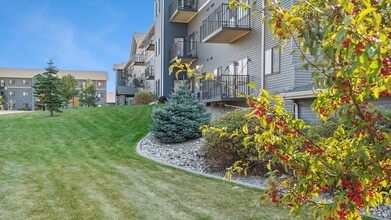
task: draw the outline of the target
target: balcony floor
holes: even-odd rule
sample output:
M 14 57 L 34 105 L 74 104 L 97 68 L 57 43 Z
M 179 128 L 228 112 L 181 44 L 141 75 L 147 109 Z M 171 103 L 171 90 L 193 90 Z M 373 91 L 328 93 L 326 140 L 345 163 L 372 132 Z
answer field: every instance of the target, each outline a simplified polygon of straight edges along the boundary
M 197 12 L 197 11 L 178 10 L 177 10 L 171 17 L 170 20 L 170 22 L 179 23 L 188 23 L 196 16 Z
M 170 64 L 174 63 L 175 61 L 176 63 L 176 59 L 181 59 L 181 64 L 187 63 L 191 63 L 199 59 L 197 58 L 199 57 L 176 57 L 170 60 Z
M 205 98 L 206 99 L 202 99 L 201 98 L 202 102 L 207 103 L 226 102 L 245 102 L 246 100 L 246 98 L 244 97 L 223 97 L 219 96 L 221 97 L 214 97 L 209 99 Z
M 227 27 L 223 27 L 218 29 L 211 34 L 202 41 L 205 43 L 231 43 L 246 35 L 251 32 L 251 28 L 239 28 Z

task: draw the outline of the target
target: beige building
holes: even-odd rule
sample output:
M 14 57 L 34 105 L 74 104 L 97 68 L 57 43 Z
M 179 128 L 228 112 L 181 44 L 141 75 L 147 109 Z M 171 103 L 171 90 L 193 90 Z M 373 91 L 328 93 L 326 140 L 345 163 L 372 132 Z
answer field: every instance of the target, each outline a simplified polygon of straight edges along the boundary
M 5 68 L 0 68 L 0 93 L 4 99 L 4 109 L 13 110 L 29 110 L 33 109 L 35 99 L 32 87 L 33 86 L 33 77 L 46 71 L 42 69 L 27 69 Z M 77 88 L 81 90 L 86 81 L 90 79 L 93 81 L 97 94 L 100 99 L 97 104 L 100 106 L 106 106 L 108 73 L 103 71 L 88 71 L 66 70 L 60 70 L 58 74 L 61 77 L 70 74 L 76 78 L 77 82 Z M 75 97 L 75 107 L 78 107 L 77 99 Z

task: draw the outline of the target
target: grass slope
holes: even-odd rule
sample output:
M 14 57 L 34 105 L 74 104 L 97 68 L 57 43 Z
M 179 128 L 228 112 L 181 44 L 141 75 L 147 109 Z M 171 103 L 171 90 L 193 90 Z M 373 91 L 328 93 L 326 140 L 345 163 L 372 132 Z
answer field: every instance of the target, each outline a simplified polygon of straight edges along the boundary
M 0 150 L 0 219 L 161 219 L 286 219 L 287 212 L 266 206 L 257 209 L 258 191 L 249 188 L 237 187 L 231 183 L 205 178 L 154 163 L 137 155 L 135 149 L 137 142 L 147 134 L 150 122 L 151 106 L 133 106 L 131 107 L 109 107 L 66 111 L 58 117 L 48 117 L 48 112 L 37 112 L 0 116 L 1 141 Z

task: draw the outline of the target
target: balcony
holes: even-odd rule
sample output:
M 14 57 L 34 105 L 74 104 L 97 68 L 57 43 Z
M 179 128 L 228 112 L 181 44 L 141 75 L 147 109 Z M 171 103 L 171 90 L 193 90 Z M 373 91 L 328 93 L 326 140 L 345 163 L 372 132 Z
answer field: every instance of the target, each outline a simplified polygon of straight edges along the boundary
M 154 80 L 155 75 L 155 71 L 153 66 L 148 66 L 147 68 L 146 66 L 145 73 L 145 80 Z
M 146 55 L 144 54 L 136 54 L 132 59 L 132 65 L 135 66 L 145 66 Z
M 201 32 L 201 36 L 202 42 L 207 43 L 231 43 L 246 35 L 251 32 L 251 10 L 249 9 L 245 10 L 241 8 L 235 8 L 231 9 L 228 4 L 222 4 L 206 18 L 202 22 Z
M 172 63 L 176 61 L 176 59 L 181 59 L 182 63 L 189 63 L 193 62 L 198 59 L 197 54 L 197 42 L 193 41 L 179 41 L 175 43 L 170 47 L 169 55 L 170 63 Z
M 198 9 L 198 0 L 173 0 L 169 6 L 170 22 L 181 23 L 189 23 L 193 17 L 197 15 Z
M 151 36 L 148 36 L 145 40 L 143 44 L 144 44 L 144 49 L 148 51 L 154 51 L 155 49 L 155 40 L 154 35 L 149 35 Z
M 240 94 L 248 95 L 250 93 L 250 89 L 248 85 L 250 81 L 250 75 L 220 75 L 215 78 L 215 80 L 211 79 L 205 80 L 202 81 L 201 92 L 202 90 L 202 101 L 207 103 L 216 102 L 226 102 L 245 101 L 245 97 L 241 96 Z

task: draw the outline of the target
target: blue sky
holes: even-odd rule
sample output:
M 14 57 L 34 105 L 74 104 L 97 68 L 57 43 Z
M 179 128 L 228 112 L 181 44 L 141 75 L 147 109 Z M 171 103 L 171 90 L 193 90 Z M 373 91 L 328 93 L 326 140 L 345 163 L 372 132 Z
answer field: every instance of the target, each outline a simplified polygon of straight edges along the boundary
M 147 31 L 153 22 L 153 0 L 0 0 L 0 68 L 25 68 L 44 69 L 48 60 L 52 59 L 57 67 L 64 70 L 84 70 L 107 71 L 109 75 L 108 91 L 115 92 L 115 78 L 112 69 L 113 64 L 124 62 L 129 58 L 132 33 L 142 33 Z

